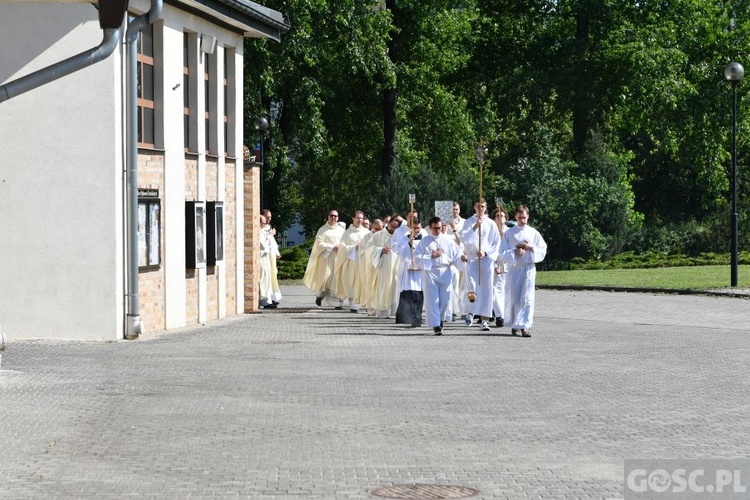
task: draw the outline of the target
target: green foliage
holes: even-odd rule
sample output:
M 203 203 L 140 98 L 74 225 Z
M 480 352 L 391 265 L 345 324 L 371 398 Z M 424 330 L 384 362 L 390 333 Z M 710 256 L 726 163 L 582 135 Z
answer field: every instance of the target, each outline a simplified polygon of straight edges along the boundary
M 580 258 L 574 259 L 570 262 L 569 269 L 574 270 L 609 269 L 629 269 L 670 267 L 716 265 L 729 265 L 729 254 L 703 253 L 693 256 L 687 256 L 683 254 L 666 254 L 653 251 L 649 251 L 639 254 L 629 251 L 620 254 L 607 261 L 586 261 Z M 750 253 L 744 252 L 741 259 L 743 264 L 750 263 Z
M 655 252 L 670 255 L 684 254 L 689 255 L 697 255 L 703 253 L 712 253 L 727 252 L 729 248 L 729 227 L 717 228 L 713 222 L 701 223 L 692 219 L 681 223 L 662 226 L 645 226 L 632 237 L 632 242 L 627 246 L 633 250 L 642 249 L 649 249 Z
M 277 261 L 278 279 L 283 280 L 295 280 L 302 279 L 305 272 L 309 256 L 309 251 L 310 241 L 305 244 L 299 245 L 282 249 L 280 251 L 282 258 Z
M 330 208 L 338 209 L 344 221 L 357 208 L 372 216 L 408 209 L 407 194 L 416 192 L 419 211 L 431 214 L 434 200 L 457 200 L 467 216 L 479 189 L 474 147 L 482 139 L 489 145 L 482 190 L 490 205 L 500 196 L 508 206 L 521 202 L 531 206 L 533 223 L 548 239 L 551 265 L 577 257 L 607 262 L 624 250 L 691 255 L 727 251 L 729 223 L 730 109 L 731 87 L 721 77 L 723 66 L 750 53 L 750 1 L 727 2 L 706 0 L 658 0 L 643 2 L 518 0 L 434 0 L 426 3 L 407 0 L 269 0 L 263 4 L 289 15 L 292 27 L 280 44 L 250 39 L 246 42 L 246 143 L 255 142 L 252 119 L 262 112 L 273 118 L 265 142 L 268 153 L 264 181 L 264 203 L 274 212 L 276 224 L 283 230 L 299 212 L 309 235 L 319 228 Z M 740 248 L 750 243 L 750 202 L 748 156 L 750 113 L 743 113 L 745 83 L 738 86 L 740 107 L 738 127 Z M 386 91 L 395 90 L 396 158 L 388 175 L 380 175 L 385 139 Z

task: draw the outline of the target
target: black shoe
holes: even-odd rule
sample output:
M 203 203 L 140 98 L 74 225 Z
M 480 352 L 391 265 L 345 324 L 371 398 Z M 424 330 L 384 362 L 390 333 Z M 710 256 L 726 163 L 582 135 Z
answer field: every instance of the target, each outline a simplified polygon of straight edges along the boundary
M 504 322 L 503 318 L 499 317 L 498 316 L 495 320 L 496 327 L 498 327 L 499 328 L 504 326 Z
M 336 305 L 335 310 L 341 310 L 344 308 L 341 306 L 337 306 Z
M 518 334 L 518 330 L 516 329 L 511 329 L 511 333 L 513 336 L 517 336 Z
M 321 306 L 322 302 L 322 297 L 316 297 L 316 298 L 315 302 L 317 306 Z
M 281 302 L 277 301 L 272 301 L 273 306 L 274 305 L 277 305 Z
M 433 333 L 435 336 L 439 336 L 442 335 L 442 328 L 440 327 L 434 327 L 433 329 Z
M 353 313 L 358 313 L 358 310 L 356 309 L 350 308 L 350 312 Z
M 271 304 L 269 304 L 262 306 L 266 309 L 273 309 L 277 308 L 277 304 L 273 303 Z

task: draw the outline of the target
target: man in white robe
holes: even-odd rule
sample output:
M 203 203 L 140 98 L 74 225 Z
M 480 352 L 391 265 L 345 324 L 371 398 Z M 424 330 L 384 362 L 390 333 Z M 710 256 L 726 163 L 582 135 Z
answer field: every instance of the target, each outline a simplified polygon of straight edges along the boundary
M 517 224 L 506 231 L 502 238 L 500 253 L 502 257 L 509 265 L 507 280 L 505 312 L 507 316 L 506 323 L 510 323 L 512 335 L 516 335 L 520 332 L 523 337 L 530 337 L 535 305 L 535 289 L 536 263 L 541 262 L 546 256 L 547 244 L 539 232 L 527 224 L 529 217 L 529 209 L 523 205 L 518 205 L 515 215 Z
M 460 270 L 465 268 L 462 258 L 462 253 L 452 237 L 441 233 L 441 222 L 439 217 L 434 217 L 429 220 L 429 235 L 423 238 L 415 248 L 415 258 L 422 269 L 422 284 L 427 321 L 427 326 L 432 328 L 434 335 L 441 335 L 446 314 L 450 310 L 453 292 L 452 279 L 453 269 Z
M 355 301 L 355 297 L 360 279 L 358 269 L 360 240 L 369 232 L 363 225 L 364 215 L 363 211 L 356 211 L 353 216 L 353 221 L 342 236 L 336 258 L 334 270 L 334 288 L 339 299 L 348 299 L 350 312 L 357 313 L 361 305 Z
M 281 259 L 278 244 L 275 238 L 276 233 L 276 229 L 271 226 L 272 214 L 270 210 L 264 209 L 262 213 L 266 220 L 265 228 L 268 234 L 269 248 L 270 277 L 271 281 L 272 293 L 271 298 L 272 304 L 277 305 L 281 302 L 282 296 L 278 282 L 278 275 L 277 260 Z
M 368 258 L 374 269 L 375 290 L 368 305 L 375 309 L 375 316 L 379 318 L 387 318 L 395 315 L 397 304 L 397 297 L 396 266 L 398 258 L 391 248 L 393 233 L 402 224 L 402 218 L 395 214 L 384 229 L 376 233 L 371 239 L 368 245 Z
M 410 211 L 405 219 L 402 219 L 401 225 L 395 230 L 392 239 L 394 252 L 399 253 L 401 249 L 400 246 L 408 246 L 410 232 L 411 232 L 409 221 L 419 220 L 419 215 L 417 211 Z M 396 274 L 397 286 L 395 290 L 395 295 L 394 299 L 397 303 L 400 297 L 402 280 L 401 279 L 408 266 L 402 259 L 398 259 L 396 270 Z M 420 229 L 419 233 L 423 237 L 427 235 L 427 233 L 424 229 Z
M 264 308 L 272 309 L 278 307 L 273 302 L 273 293 L 271 276 L 270 255 L 271 250 L 270 236 L 268 231 L 267 220 L 265 216 L 261 215 L 259 220 L 260 222 L 259 236 L 260 244 L 260 269 L 259 292 L 259 305 Z
M 492 314 L 494 291 L 494 264 L 498 257 L 500 242 L 500 236 L 495 222 L 486 216 L 486 202 L 483 198 L 475 204 L 475 215 L 466 220 L 460 237 L 464 245 L 464 252 L 468 260 L 468 289 L 475 294 L 474 302 L 469 302 L 469 310 L 465 319 L 465 324 L 470 327 L 475 316 L 479 316 L 481 320 L 481 331 L 490 331 L 488 321 Z
M 345 230 L 338 223 L 338 214 L 337 210 L 330 210 L 328 216 L 328 221 L 317 231 L 314 245 L 312 247 L 303 282 L 316 296 L 316 305 L 321 306 L 323 299 L 335 295 L 335 290 L 332 290 L 332 281 L 336 255 L 341 238 Z M 336 308 L 342 309 L 341 301 L 337 300 Z
M 493 312 L 495 317 L 495 325 L 499 328 L 504 326 L 505 311 L 506 281 L 508 269 L 508 265 L 503 259 L 500 253 L 498 259 L 495 263 Z M 493 216 L 499 232 L 502 243 L 502 237 L 508 229 L 507 222 L 507 213 L 504 208 L 498 207 Z
M 382 220 L 378 218 L 372 221 L 371 231 L 366 234 L 362 239 L 359 246 L 358 271 L 360 278 L 358 281 L 358 286 L 355 298 L 356 303 L 360 304 L 360 307 L 365 309 L 369 316 L 375 316 L 375 310 L 370 304 L 373 293 L 375 289 L 374 268 L 370 263 L 367 257 L 367 250 L 370 241 L 375 234 L 383 229 L 384 225 Z
M 452 276 L 452 285 L 453 289 L 451 309 L 451 320 L 466 315 L 468 311 L 468 301 L 466 297 L 468 278 L 465 271 L 460 271 L 455 268 L 451 268 Z M 460 216 L 460 204 L 454 201 L 452 211 L 453 218 L 447 222 L 448 226 L 445 232 L 453 238 L 455 243 L 462 249 L 463 245 L 460 239 L 460 234 L 463 229 L 466 220 Z
M 402 235 L 403 240 L 396 244 L 392 245 L 393 251 L 397 254 L 401 261 L 399 265 L 401 269 L 397 274 L 399 295 L 396 316 L 396 324 L 408 324 L 415 328 L 422 325 L 422 313 L 424 300 L 422 288 L 422 275 L 421 270 L 416 264 L 416 260 L 413 249 L 422 237 L 422 227 L 418 217 L 413 217 L 410 222 L 411 234 Z M 392 239 L 396 238 L 395 232 Z

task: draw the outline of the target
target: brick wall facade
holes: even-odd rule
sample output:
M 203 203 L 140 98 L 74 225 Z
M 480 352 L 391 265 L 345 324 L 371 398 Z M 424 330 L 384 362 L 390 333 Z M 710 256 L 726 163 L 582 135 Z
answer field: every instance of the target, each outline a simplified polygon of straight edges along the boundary
M 260 275 L 259 261 L 260 257 L 259 224 L 260 208 L 257 203 L 260 198 L 260 169 L 253 163 L 249 162 L 244 164 L 244 245 L 245 249 L 244 256 L 244 311 L 247 313 L 259 310 L 259 291 L 258 287 Z
M 207 298 L 207 320 L 219 319 L 219 281 L 218 276 L 219 268 L 216 266 L 207 266 L 206 288 Z M 206 162 L 206 201 L 218 201 L 218 162 L 216 158 L 208 158 Z
M 259 210 L 255 205 L 259 192 L 257 169 L 246 172 L 251 177 L 245 181 L 246 187 L 251 185 L 249 195 L 245 195 L 245 202 L 250 209 L 251 214 L 240 214 L 245 219 L 250 241 L 238 242 L 236 227 L 237 214 L 236 183 L 235 177 L 238 160 L 227 159 L 225 164 L 223 197 L 219 196 L 219 167 L 217 159 L 209 159 L 206 164 L 206 201 L 224 201 L 224 261 L 217 266 L 208 266 L 206 270 L 207 320 L 220 319 L 219 300 L 219 275 L 224 272 L 225 288 L 225 316 L 236 316 L 238 299 L 236 291 L 237 265 L 236 253 L 238 244 L 245 244 L 254 249 L 258 246 L 257 235 Z M 145 332 L 166 329 L 166 289 L 164 263 L 166 258 L 164 241 L 166 222 L 163 207 L 160 213 L 161 252 L 159 269 L 140 271 L 139 278 L 140 312 Z M 157 189 L 163 203 L 164 183 L 164 155 L 160 152 L 147 152 L 141 151 L 139 155 L 139 188 Z M 185 307 L 186 325 L 197 324 L 199 320 L 199 272 L 188 268 L 185 273 L 186 286 Z M 199 200 L 198 157 L 194 156 L 185 159 L 185 201 Z M 249 265 L 250 273 L 244 277 L 247 283 L 258 284 L 258 279 L 255 275 L 259 273 L 257 252 L 251 252 L 250 257 L 245 259 L 245 265 Z M 254 289 L 252 296 L 245 306 L 247 310 L 257 310 L 258 292 Z
M 162 265 L 157 270 L 144 270 L 139 272 L 139 308 L 142 323 L 145 331 L 161 330 L 166 328 L 166 308 L 164 263 L 164 244 L 165 220 L 163 210 L 160 210 L 160 261 Z M 162 153 L 156 152 L 150 152 L 146 154 L 142 153 L 138 155 L 138 187 L 142 188 L 159 190 L 160 197 L 163 196 L 164 172 L 164 157 Z
M 237 314 L 236 279 L 236 266 L 237 234 L 236 229 L 237 213 L 236 215 L 237 205 L 235 197 L 236 182 L 235 178 L 236 170 L 236 161 L 227 159 L 225 166 L 225 187 L 224 210 L 225 214 L 224 229 L 225 253 L 224 252 L 226 295 L 226 316 L 233 316 Z
M 193 269 L 186 269 L 186 325 L 197 324 L 199 321 L 199 273 Z M 197 156 L 192 156 L 185 159 L 185 201 L 199 201 L 198 180 L 198 160 Z

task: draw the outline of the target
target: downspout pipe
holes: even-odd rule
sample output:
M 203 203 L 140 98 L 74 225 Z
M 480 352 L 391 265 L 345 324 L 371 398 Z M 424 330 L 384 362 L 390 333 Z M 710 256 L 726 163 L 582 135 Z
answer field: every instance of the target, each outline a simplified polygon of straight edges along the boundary
M 0 103 L 68 75 L 105 59 L 113 53 L 121 39 L 122 28 L 103 28 L 103 40 L 98 46 L 47 67 L 34 72 L 0 86 Z
M 152 0 L 150 11 L 132 20 L 128 25 L 126 36 L 126 156 L 126 202 L 127 224 L 127 257 L 126 261 L 127 271 L 127 307 L 125 327 L 125 339 L 132 340 L 138 338 L 142 332 L 142 326 L 139 307 L 138 236 L 138 174 L 137 111 L 137 48 L 136 44 L 139 32 L 144 28 L 154 23 L 161 14 L 163 5 L 162 0 Z

